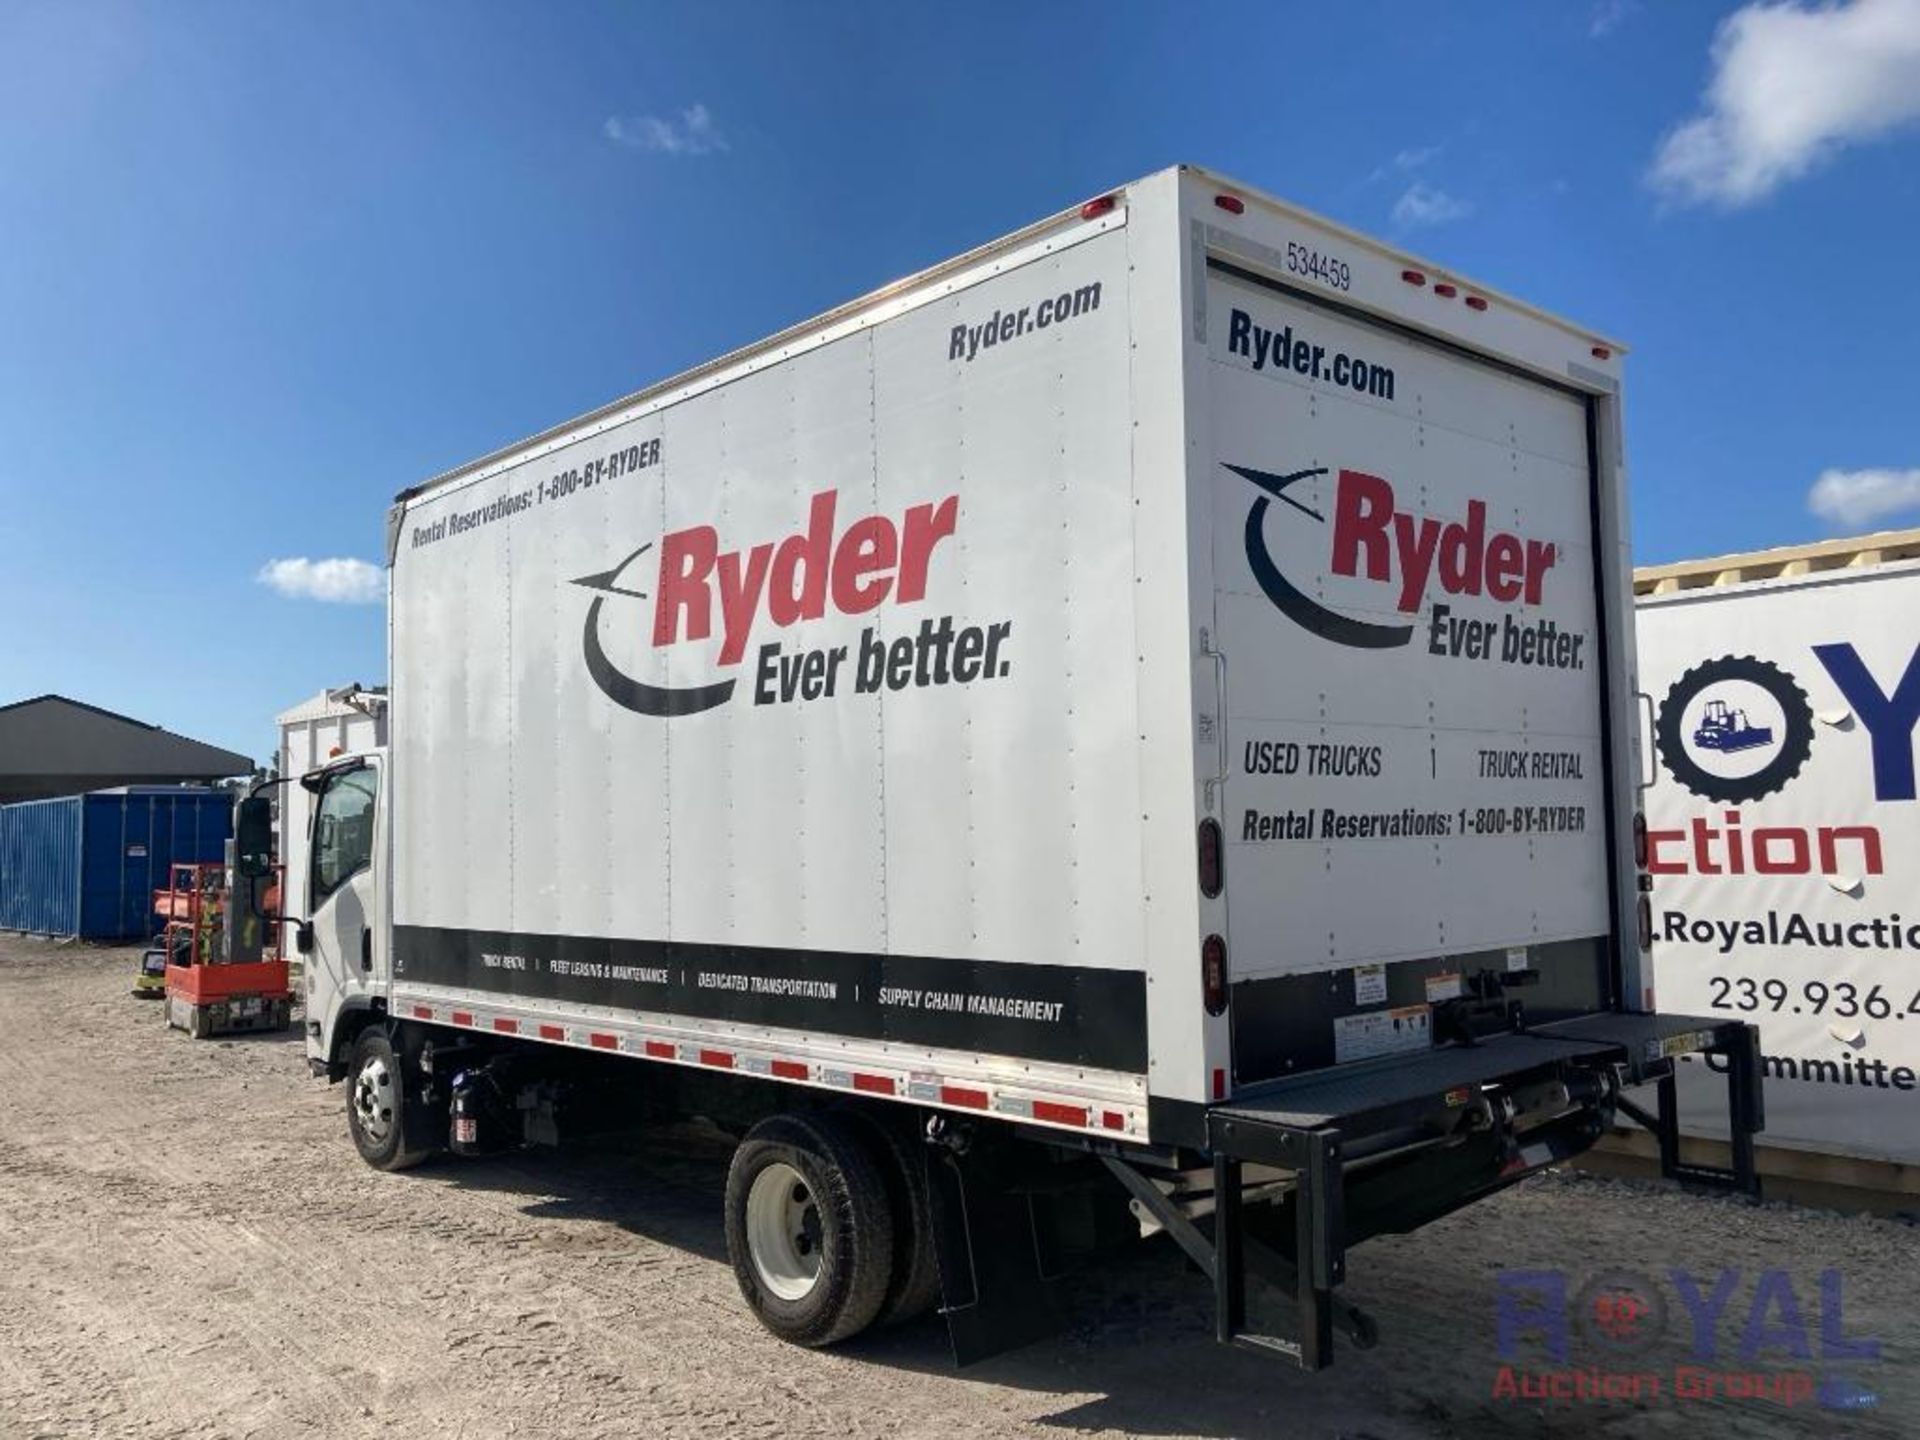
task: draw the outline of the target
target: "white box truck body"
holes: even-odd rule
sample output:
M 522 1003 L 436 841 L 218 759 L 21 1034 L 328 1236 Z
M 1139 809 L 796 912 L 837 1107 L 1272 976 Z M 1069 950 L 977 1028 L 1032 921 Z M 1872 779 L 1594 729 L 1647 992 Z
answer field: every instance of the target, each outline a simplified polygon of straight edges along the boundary
M 933 1210 L 979 1205 L 980 1133 L 1083 1156 L 1150 1227 L 1217 1247 L 1222 1336 L 1244 1330 L 1237 1223 L 1251 1165 L 1284 1212 L 1308 1363 L 1323 1364 L 1343 1246 L 1379 1225 L 1342 1216 L 1346 1158 L 1482 1144 L 1485 1164 L 1449 1186 L 1401 1177 L 1401 1229 L 1589 1143 L 1623 1079 L 1658 1078 L 1676 1049 L 1739 1049 L 1746 1032 L 1646 1018 L 1636 920 L 1632 643 L 1617 344 L 1203 171 L 1168 170 L 403 494 L 390 517 L 392 746 L 311 778 L 321 809 L 305 928 L 322 964 L 308 1036 L 315 1068 L 359 1082 L 366 1026 L 394 1040 L 384 1064 L 411 1074 L 421 1043 L 458 1046 L 465 1076 L 488 1053 L 602 1052 L 667 1084 L 757 1080 L 821 1114 L 845 1096 L 933 1134 Z M 947 1308 L 963 1356 L 1012 1313 L 973 1255 L 942 1242 Z M 414 1089 L 446 1100 L 448 1062 L 428 1055 Z M 765 1275 L 736 1255 L 744 1290 L 771 1325 Z M 452 1084 L 453 1137 L 479 1133 Z M 1185 1218 L 1218 1212 L 1210 1241 Z

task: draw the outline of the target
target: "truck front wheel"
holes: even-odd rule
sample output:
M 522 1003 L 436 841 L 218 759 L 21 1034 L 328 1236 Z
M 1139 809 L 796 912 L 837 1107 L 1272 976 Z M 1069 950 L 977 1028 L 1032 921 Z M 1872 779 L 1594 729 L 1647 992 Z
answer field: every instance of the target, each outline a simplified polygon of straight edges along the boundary
M 834 1344 L 869 1327 L 887 1297 L 894 1257 L 893 1223 L 883 1174 L 863 1135 L 845 1117 L 821 1114 L 775 1116 L 753 1127 L 736 1151 L 729 1172 L 726 1195 L 726 1234 L 730 1258 L 743 1296 L 764 1325 L 783 1340 L 812 1347 Z
M 376 1025 L 363 1030 L 354 1044 L 347 1076 L 347 1108 L 350 1134 L 361 1157 L 374 1168 L 389 1171 L 410 1168 L 430 1156 L 438 1146 L 437 1138 L 427 1133 L 427 1118 L 411 1091 L 418 1077 L 408 1075 L 401 1056 L 384 1029 Z

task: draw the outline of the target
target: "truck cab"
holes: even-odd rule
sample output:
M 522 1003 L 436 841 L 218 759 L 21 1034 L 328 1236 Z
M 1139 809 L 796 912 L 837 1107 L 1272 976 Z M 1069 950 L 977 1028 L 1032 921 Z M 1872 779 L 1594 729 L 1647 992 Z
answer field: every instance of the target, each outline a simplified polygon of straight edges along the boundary
M 306 1048 L 311 1070 L 335 1080 L 344 1076 L 346 1043 L 362 1019 L 383 1011 L 389 964 L 388 886 L 391 850 L 385 789 L 388 759 L 384 749 L 340 757 L 298 781 L 313 799 L 304 874 L 287 878 L 296 949 L 303 956 Z

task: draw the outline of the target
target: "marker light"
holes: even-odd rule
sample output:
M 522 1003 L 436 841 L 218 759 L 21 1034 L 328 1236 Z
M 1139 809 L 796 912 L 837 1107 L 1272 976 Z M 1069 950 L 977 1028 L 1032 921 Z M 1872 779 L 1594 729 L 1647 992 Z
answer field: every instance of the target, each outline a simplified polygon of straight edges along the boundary
M 1199 883 L 1203 896 L 1210 899 L 1218 897 L 1223 889 L 1222 843 L 1223 839 L 1220 824 L 1216 819 L 1209 817 L 1200 821 L 1198 837 Z
M 1214 1016 L 1223 1015 L 1227 1005 L 1226 952 L 1224 939 L 1219 934 L 1209 934 L 1202 945 L 1203 998 L 1207 1014 Z
M 1221 193 L 1214 196 L 1214 202 L 1217 207 L 1232 214 L 1238 215 L 1244 212 L 1244 201 L 1239 197 L 1231 194 Z
M 1114 195 L 1109 194 L 1085 202 L 1080 209 L 1080 215 L 1083 220 L 1093 220 L 1107 214 L 1116 208 L 1117 201 Z

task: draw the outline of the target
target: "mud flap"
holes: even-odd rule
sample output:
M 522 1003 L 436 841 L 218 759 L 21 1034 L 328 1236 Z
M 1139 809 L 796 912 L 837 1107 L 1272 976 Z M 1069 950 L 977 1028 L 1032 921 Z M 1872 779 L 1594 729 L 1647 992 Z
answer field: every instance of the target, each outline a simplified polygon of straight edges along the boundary
M 998 1147 L 981 1144 L 962 1153 L 943 1148 L 928 1151 L 928 1178 L 945 1316 L 956 1364 L 965 1367 L 1058 1333 L 1068 1323 L 1065 1289 L 1046 1211 L 1048 1197 L 1028 1186 L 1024 1167 Z

